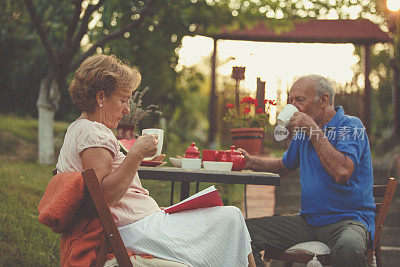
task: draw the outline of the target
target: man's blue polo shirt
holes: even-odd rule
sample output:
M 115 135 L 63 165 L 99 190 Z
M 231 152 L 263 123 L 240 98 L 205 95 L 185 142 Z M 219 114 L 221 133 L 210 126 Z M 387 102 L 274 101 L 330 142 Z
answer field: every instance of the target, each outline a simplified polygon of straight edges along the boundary
M 373 174 L 369 141 L 362 122 L 356 117 L 345 115 L 344 111 L 342 107 L 335 107 L 336 115 L 321 129 L 325 132 L 325 136 L 330 142 L 335 149 L 350 157 L 354 164 L 354 169 L 349 181 L 345 184 L 338 184 L 331 175 L 326 172 L 319 159 L 316 151 L 307 134 L 299 132 L 294 136 L 287 151 L 283 154 L 283 164 L 287 169 L 292 170 L 300 167 L 301 198 L 301 213 L 309 224 L 315 226 L 321 226 L 331 224 L 341 220 L 356 220 L 362 222 L 370 233 L 373 239 L 375 227 L 375 216 L 374 212 L 375 206 L 373 196 Z

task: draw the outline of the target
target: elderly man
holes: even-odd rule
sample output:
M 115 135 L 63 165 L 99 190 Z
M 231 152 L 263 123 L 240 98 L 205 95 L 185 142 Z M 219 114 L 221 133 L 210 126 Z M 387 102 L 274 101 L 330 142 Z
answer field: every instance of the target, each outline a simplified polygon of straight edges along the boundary
M 333 266 L 341 267 L 346 266 L 366 266 L 366 253 L 373 240 L 374 228 L 374 202 L 372 193 L 373 183 L 373 175 L 369 142 L 362 123 L 358 118 L 346 115 L 342 107 L 334 107 L 334 91 L 328 81 L 324 77 L 317 75 L 310 75 L 299 78 L 293 85 L 289 94 L 289 102 L 299 109 L 290 120 L 290 126 L 301 131 L 296 131 L 288 149 L 281 158 L 264 158 L 253 156 L 242 150 L 247 160 L 247 168 L 257 171 L 265 171 L 279 173 L 283 176 L 300 167 L 301 198 L 301 207 L 300 214 L 283 216 L 276 216 L 250 219 L 246 221 L 252 240 L 253 253 L 256 258 L 257 266 L 263 266 L 259 251 L 274 252 L 284 250 L 298 243 L 315 240 L 323 242 L 330 247 Z

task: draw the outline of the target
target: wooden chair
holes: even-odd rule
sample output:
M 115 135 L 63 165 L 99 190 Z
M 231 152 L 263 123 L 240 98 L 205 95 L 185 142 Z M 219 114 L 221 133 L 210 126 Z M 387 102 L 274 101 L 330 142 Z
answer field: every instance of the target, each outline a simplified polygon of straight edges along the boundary
M 376 259 L 376 266 L 381 267 L 382 265 L 381 246 L 380 241 L 380 237 L 385 219 L 397 185 L 397 181 L 393 178 L 390 178 L 387 185 L 374 185 L 373 190 L 373 195 L 375 199 L 376 208 L 375 211 L 375 223 L 374 248 L 369 250 L 367 254 L 368 263 L 370 264 L 373 259 L 374 255 Z M 314 254 L 310 253 L 298 253 L 288 252 L 289 248 L 288 250 L 280 253 L 275 254 L 269 253 L 271 254 L 265 255 L 269 258 L 264 258 L 265 261 L 270 260 L 278 260 L 285 261 L 285 266 L 289 267 L 294 263 L 301 263 L 306 264 L 313 259 Z M 323 266 L 331 265 L 331 259 L 330 254 L 324 254 L 316 256 Z
M 87 169 L 82 172 L 83 179 L 85 183 L 87 189 L 90 196 L 89 201 L 91 200 L 93 204 L 96 209 L 101 222 L 103 226 L 104 232 L 103 240 L 99 255 L 97 260 L 96 267 L 104 266 L 105 260 L 111 244 L 111 246 L 117 261 L 120 266 L 133 266 L 129 256 L 114 221 L 110 210 L 105 198 L 104 194 L 93 169 Z
M 102 189 L 95 173 L 93 169 L 87 169 L 82 172 L 83 179 L 85 183 L 88 194 L 85 195 L 85 204 L 97 210 L 97 213 L 103 226 L 104 232 L 101 248 L 97 258 L 96 267 L 103 267 L 106 261 L 107 255 L 111 246 L 113 252 L 116 260 L 119 266 L 133 266 L 131 259 L 124 245 L 111 213 L 111 212 Z M 180 263 L 162 259 L 155 258 L 154 259 L 140 259 L 140 256 L 136 261 L 136 255 L 131 256 L 135 258 L 135 266 L 158 266 L 182 267 L 186 266 Z M 115 266 L 115 264 L 111 264 L 111 266 Z

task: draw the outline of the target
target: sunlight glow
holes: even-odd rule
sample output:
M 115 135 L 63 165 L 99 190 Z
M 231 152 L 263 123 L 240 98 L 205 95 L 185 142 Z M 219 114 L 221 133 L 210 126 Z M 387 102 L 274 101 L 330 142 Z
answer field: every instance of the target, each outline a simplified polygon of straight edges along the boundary
M 230 77 L 233 66 L 246 66 L 245 80 L 241 83 L 243 88 L 255 93 L 256 87 L 256 78 L 259 77 L 266 82 L 266 88 L 272 88 L 276 92 L 278 79 L 284 87 L 292 83 L 295 78 L 310 73 L 323 75 L 340 83 L 350 82 L 353 76 L 352 66 L 360 60 L 354 54 L 354 45 L 350 44 L 318 44 L 296 43 L 273 43 L 242 41 L 219 40 L 217 50 L 218 67 L 217 70 L 218 75 Z M 179 58 L 179 64 L 186 67 L 201 65 L 200 72 L 209 73 L 210 63 L 205 59 L 209 59 L 212 52 L 212 39 L 207 37 L 199 36 L 191 37 L 185 36 L 182 41 L 182 47 L 178 50 Z
M 294 80 L 303 75 L 312 74 L 318 74 L 326 77 L 342 85 L 350 83 L 353 77 L 352 67 L 360 60 L 354 53 L 355 48 L 353 44 L 287 43 L 274 43 L 243 41 L 219 40 L 217 46 L 217 91 L 224 91 L 222 80 L 230 80 L 233 66 L 246 66 L 245 79 L 240 85 L 241 91 L 246 91 L 255 97 L 257 76 L 266 82 L 266 99 L 280 99 L 279 103 L 285 103 L 288 92 Z M 180 70 L 184 67 L 191 67 L 196 66 L 197 70 L 208 75 L 211 70 L 210 60 L 213 47 L 213 39 L 202 36 L 191 37 L 185 36 L 182 41 L 182 46 L 178 51 L 179 59 L 176 71 Z M 271 109 L 270 123 L 274 123 L 276 110 L 282 108 L 278 106 Z
M 400 10 L 400 0 L 387 0 L 387 6 L 389 10 L 395 12 Z

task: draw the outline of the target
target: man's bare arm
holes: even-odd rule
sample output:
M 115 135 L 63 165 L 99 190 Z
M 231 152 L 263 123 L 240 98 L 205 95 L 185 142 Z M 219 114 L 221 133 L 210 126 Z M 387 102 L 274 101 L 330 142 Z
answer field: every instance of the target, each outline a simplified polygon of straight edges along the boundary
M 251 155 L 246 152 L 246 151 L 242 149 L 238 149 L 238 151 L 242 152 L 246 159 L 246 169 L 250 169 L 255 171 L 264 172 L 271 172 L 280 174 L 282 177 L 287 175 L 290 171 L 283 165 L 282 158 L 263 157 Z
M 348 156 L 337 150 L 331 145 L 327 138 L 324 138 L 324 133 L 318 126 L 317 130 L 310 132 L 311 137 L 310 141 L 311 141 L 317 153 L 322 165 L 326 170 L 334 179 L 337 183 L 342 184 L 349 182 L 350 177 L 354 170 L 354 164 L 352 160 Z
M 293 127 L 298 127 L 301 129 L 305 126 L 306 133 L 309 137 L 325 170 L 332 176 L 336 183 L 342 184 L 347 183 L 354 169 L 354 165 L 352 160 L 347 156 L 341 152 L 335 149 L 330 143 L 328 139 L 324 137 L 324 133 L 314 120 L 308 115 L 302 112 L 296 112 L 292 118 L 290 122 Z

